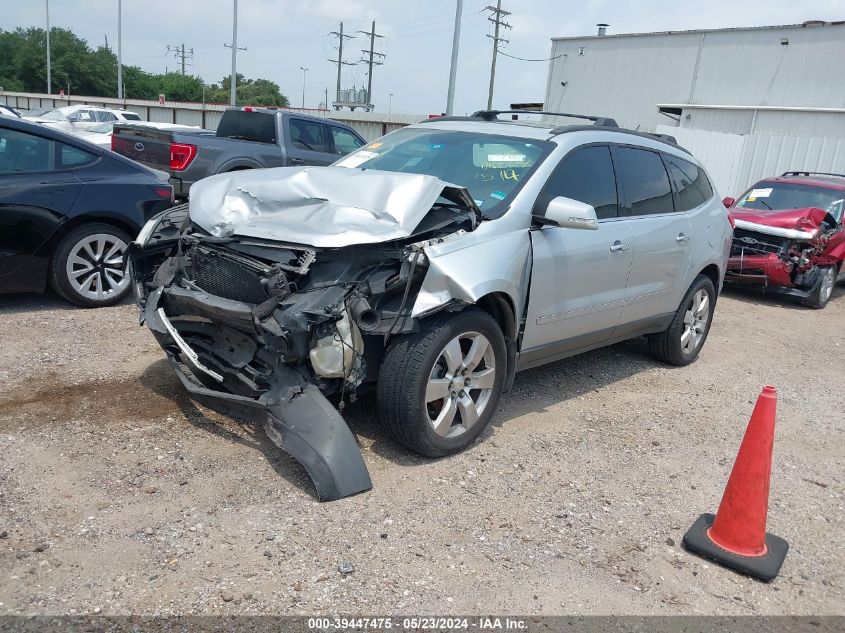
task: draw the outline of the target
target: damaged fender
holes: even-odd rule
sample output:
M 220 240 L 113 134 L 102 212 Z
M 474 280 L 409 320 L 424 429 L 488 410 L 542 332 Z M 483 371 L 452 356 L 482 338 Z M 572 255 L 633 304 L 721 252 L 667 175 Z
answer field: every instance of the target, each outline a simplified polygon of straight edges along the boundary
M 513 303 L 517 324 L 521 319 L 526 298 L 524 292 L 530 272 L 531 245 L 528 232 L 524 230 L 511 232 L 494 239 L 484 235 L 486 226 L 482 226 L 473 233 L 463 235 L 460 240 L 446 240 L 423 247 L 429 266 L 413 307 L 412 316 L 417 317 L 434 311 L 452 302 L 476 303 L 480 298 L 491 293 L 500 292 L 508 295 Z M 502 257 L 502 253 L 520 254 L 512 257 Z M 506 337 L 515 334 L 505 332 Z

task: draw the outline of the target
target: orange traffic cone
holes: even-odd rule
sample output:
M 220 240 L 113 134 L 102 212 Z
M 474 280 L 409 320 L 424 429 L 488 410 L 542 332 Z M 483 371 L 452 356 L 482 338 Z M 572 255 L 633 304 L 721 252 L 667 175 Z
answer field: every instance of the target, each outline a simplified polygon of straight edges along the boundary
M 777 395 L 775 387 L 765 386 L 758 398 L 716 516 L 709 514 L 701 515 L 684 537 L 683 542 L 686 549 L 733 569 L 764 581 L 770 581 L 776 577 L 785 558 L 789 546 L 786 541 L 765 531 L 767 515 Z

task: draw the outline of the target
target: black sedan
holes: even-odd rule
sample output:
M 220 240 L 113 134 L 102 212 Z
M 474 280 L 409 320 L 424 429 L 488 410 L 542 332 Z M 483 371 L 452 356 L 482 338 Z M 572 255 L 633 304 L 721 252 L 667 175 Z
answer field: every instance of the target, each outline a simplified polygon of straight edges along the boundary
M 48 282 L 60 296 L 81 306 L 98 307 L 117 303 L 129 290 L 129 278 L 124 268 L 124 253 L 129 242 L 136 236 L 148 218 L 172 205 L 173 191 L 163 175 L 128 159 L 68 134 L 19 119 L 0 118 L 0 292 L 43 292 Z

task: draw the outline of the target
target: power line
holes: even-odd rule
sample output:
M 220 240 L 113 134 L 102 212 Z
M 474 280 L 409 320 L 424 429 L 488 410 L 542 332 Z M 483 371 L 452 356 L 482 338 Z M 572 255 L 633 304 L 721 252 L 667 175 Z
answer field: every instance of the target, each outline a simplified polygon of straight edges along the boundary
M 499 50 L 499 42 L 509 42 L 506 38 L 500 36 L 500 28 L 512 29 L 512 26 L 501 19 L 505 16 L 510 15 L 510 12 L 506 11 L 501 8 L 501 0 L 497 0 L 496 8 L 488 6 L 483 10 L 491 12 L 487 19 L 495 25 L 493 36 L 488 35 L 493 41 L 493 53 L 491 67 L 487 106 L 488 110 L 492 109 L 492 103 L 494 87 L 497 54 Z
M 368 55 L 368 59 L 363 59 L 359 61 L 368 64 L 368 73 L 367 104 L 372 104 L 372 73 L 374 65 L 382 65 L 386 55 L 382 53 L 375 52 L 374 49 L 375 38 L 382 38 L 385 36 L 375 33 L 375 21 L 373 20 L 370 32 L 364 31 L 358 31 L 359 33 L 370 36 L 370 45 L 369 49 L 362 49 L 362 53 Z M 382 61 L 374 60 L 374 57 L 378 57 Z
M 346 62 L 343 61 L 343 45 L 344 39 L 351 39 L 355 36 L 348 35 L 344 35 L 343 30 L 343 22 L 340 22 L 339 27 L 339 31 L 333 31 L 328 34 L 331 36 L 336 36 L 338 39 L 338 56 L 337 60 L 328 60 L 337 65 L 337 87 L 336 102 L 340 102 L 341 80 L 342 65 L 356 66 L 355 64 Z
M 180 45 L 172 46 L 168 45 L 166 49 L 166 53 L 173 53 L 175 58 L 181 62 L 181 74 L 185 75 L 186 66 L 193 66 L 193 64 L 187 64 L 185 59 L 190 59 L 194 57 L 194 52 L 193 47 L 186 52 L 184 42 Z
M 497 53 L 513 59 L 528 62 L 542 62 L 549 61 L 563 57 L 567 57 L 566 53 L 562 53 L 553 57 L 536 59 L 524 58 L 509 54 L 499 49 Z

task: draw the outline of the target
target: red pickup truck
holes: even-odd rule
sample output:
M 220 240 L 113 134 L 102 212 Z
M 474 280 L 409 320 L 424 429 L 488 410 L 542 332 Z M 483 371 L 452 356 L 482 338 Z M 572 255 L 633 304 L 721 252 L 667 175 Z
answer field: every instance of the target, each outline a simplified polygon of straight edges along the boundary
M 723 200 L 735 229 L 726 274 L 726 283 L 756 287 L 764 291 L 798 297 L 806 306 L 821 309 L 828 303 L 836 283 L 845 277 L 845 227 L 843 220 L 845 197 L 845 174 L 802 172 L 786 172 L 782 176 L 763 180 L 755 184 L 738 199 L 727 198 Z

